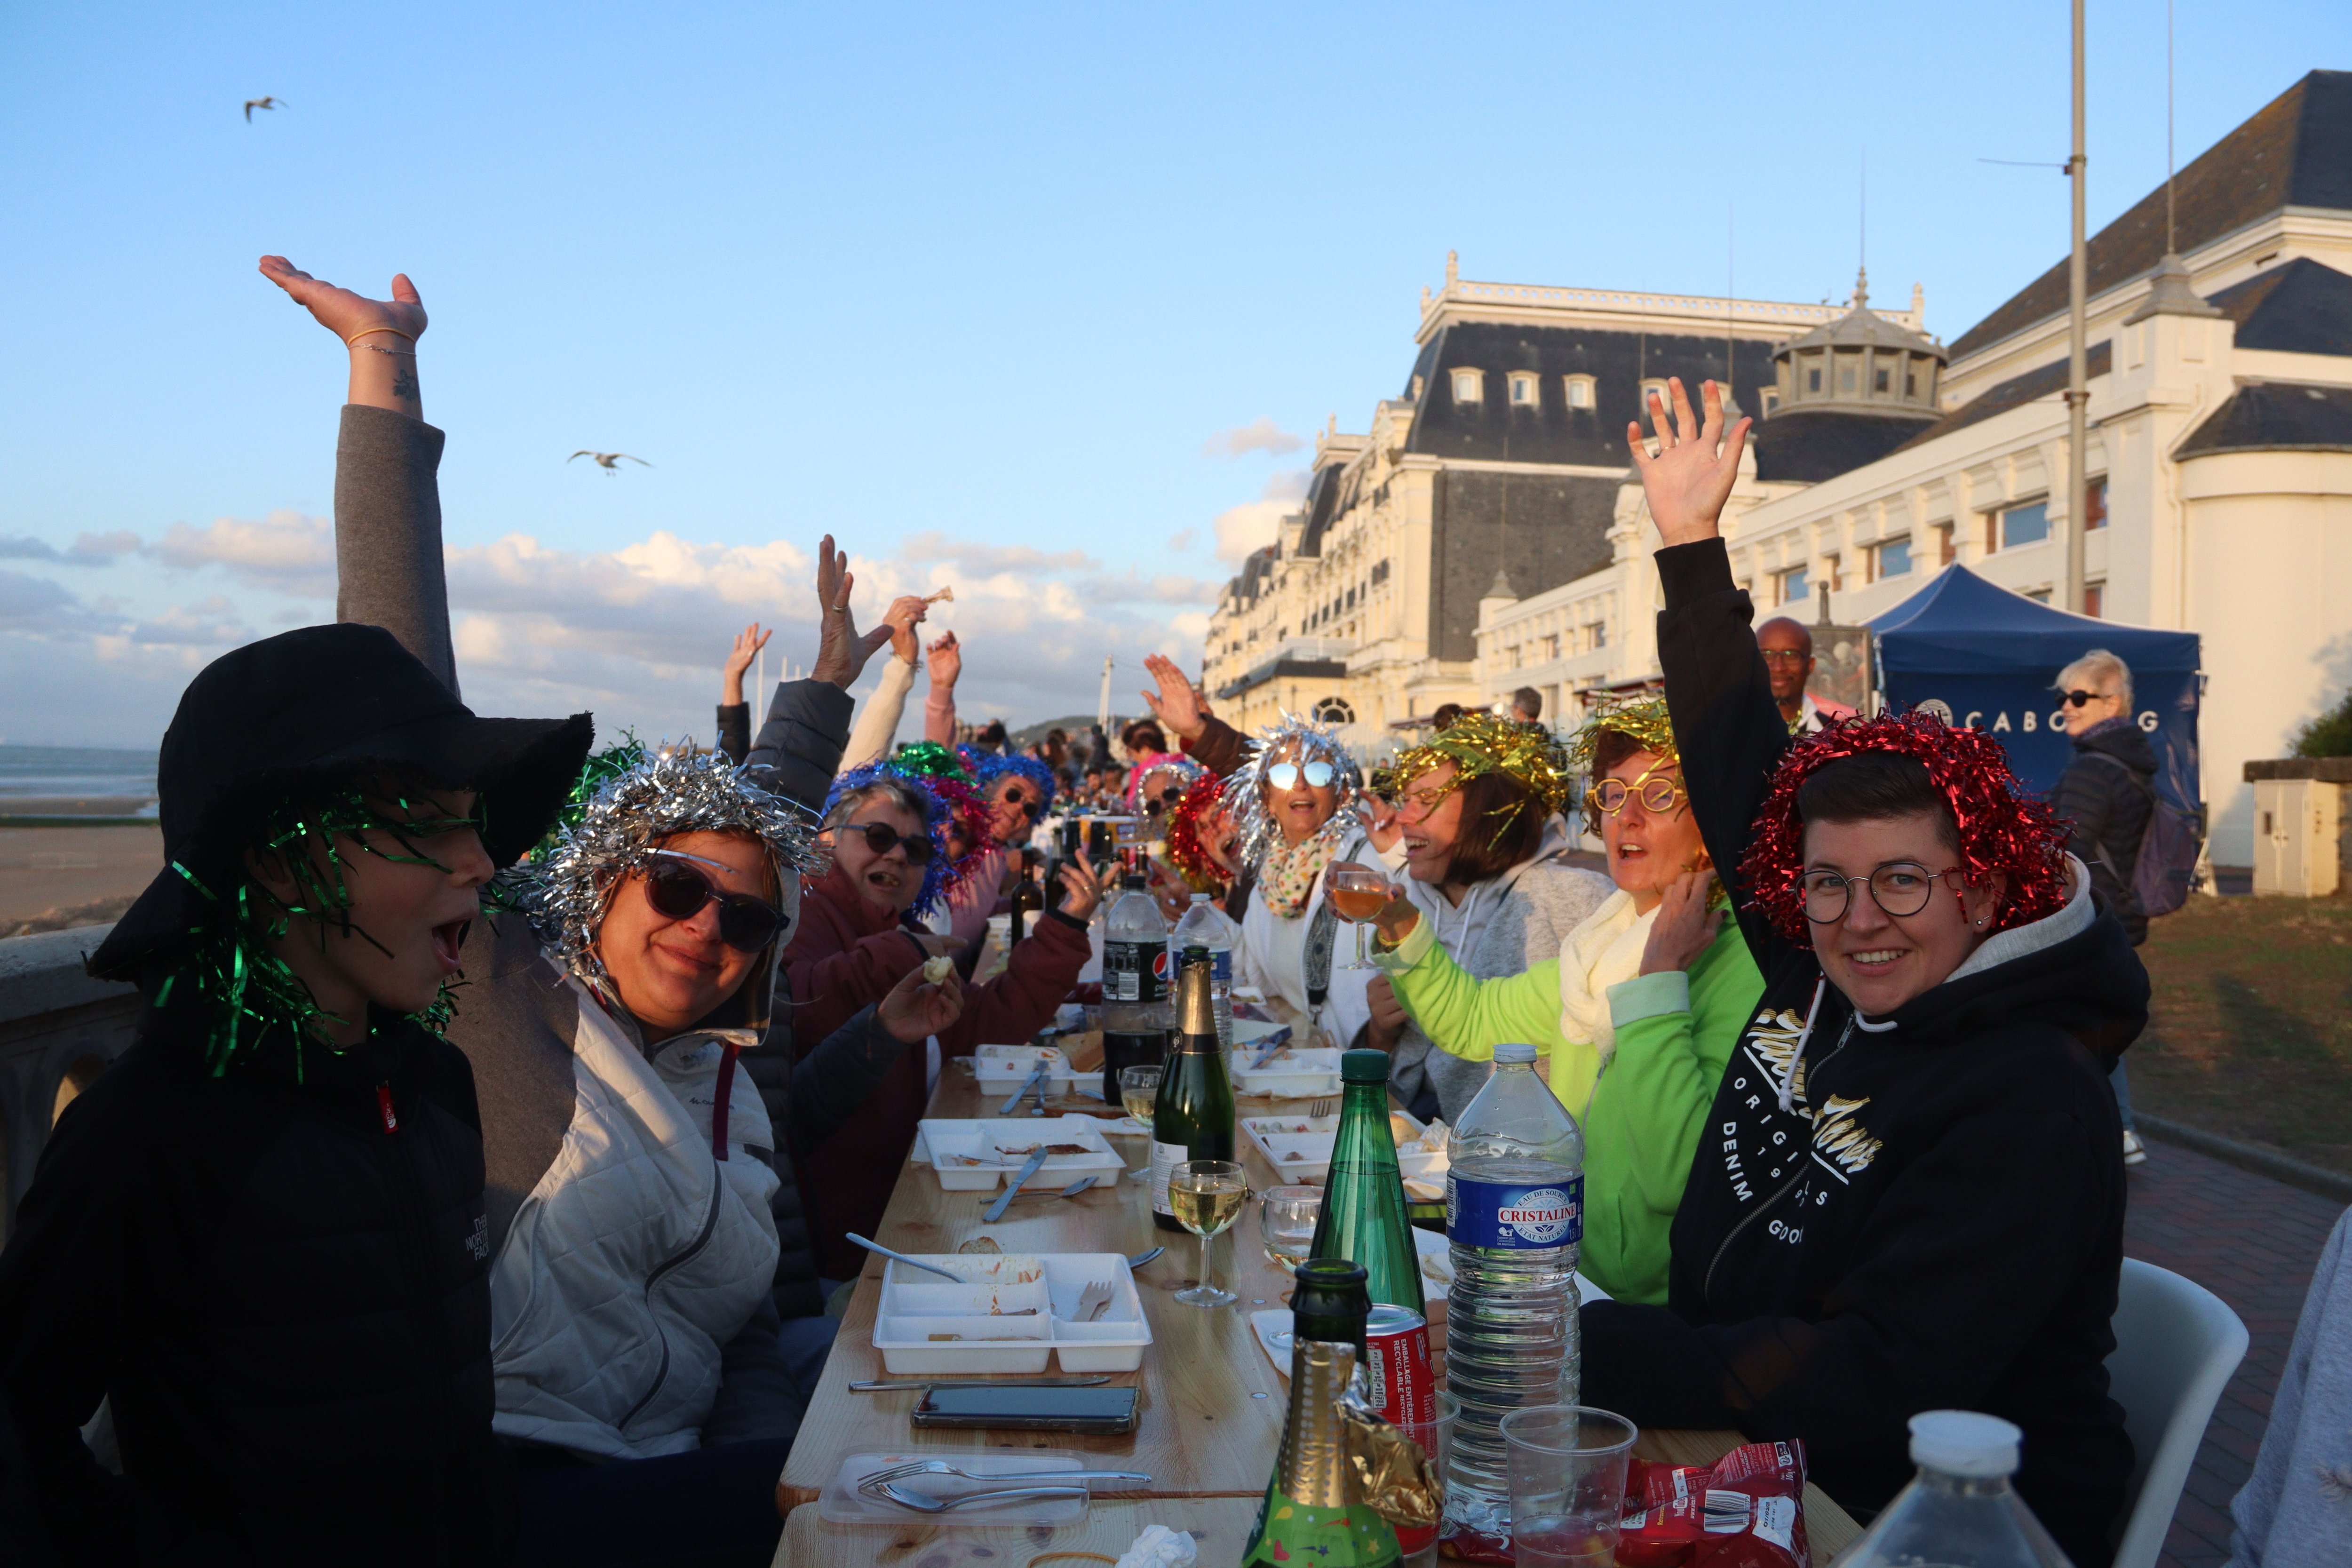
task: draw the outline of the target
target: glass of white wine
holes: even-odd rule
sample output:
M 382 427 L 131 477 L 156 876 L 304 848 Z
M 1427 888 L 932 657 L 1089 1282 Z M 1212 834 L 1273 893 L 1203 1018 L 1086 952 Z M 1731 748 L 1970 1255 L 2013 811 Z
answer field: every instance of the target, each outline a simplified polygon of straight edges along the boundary
M 1171 1205 L 1180 1224 L 1201 1238 L 1202 1261 L 1198 1284 L 1176 1293 L 1174 1300 L 1186 1305 L 1206 1308 L 1228 1306 L 1240 1300 L 1235 1294 L 1214 1286 L 1210 1278 L 1210 1245 L 1213 1238 L 1233 1226 L 1249 1193 L 1243 1166 L 1231 1161 L 1190 1161 L 1173 1167 L 1169 1184 Z
M 1163 1068 L 1160 1064 L 1129 1066 L 1120 1070 L 1118 1082 L 1124 1108 L 1129 1116 L 1141 1124 L 1143 1130 L 1148 1135 L 1152 1127 Z

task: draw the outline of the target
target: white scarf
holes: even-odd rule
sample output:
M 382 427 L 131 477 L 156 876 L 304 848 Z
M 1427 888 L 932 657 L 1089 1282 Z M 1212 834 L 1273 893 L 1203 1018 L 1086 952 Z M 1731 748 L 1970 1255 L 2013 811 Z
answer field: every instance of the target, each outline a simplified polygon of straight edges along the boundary
M 1612 1056 L 1616 1039 L 1607 994 L 1611 986 L 1637 977 L 1648 939 L 1661 903 L 1644 914 L 1634 914 L 1633 895 L 1620 889 L 1612 894 L 1565 938 L 1560 957 L 1561 1030 L 1567 1043 L 1591 1043 L 1603 1064 Z

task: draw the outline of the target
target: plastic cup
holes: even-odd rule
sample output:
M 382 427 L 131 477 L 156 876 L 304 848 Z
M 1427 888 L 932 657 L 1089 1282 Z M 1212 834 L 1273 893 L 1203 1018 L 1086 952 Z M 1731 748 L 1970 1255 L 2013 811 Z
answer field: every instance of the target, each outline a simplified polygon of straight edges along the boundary
M 1462 1407 L 1457 1396 L 1440 1390 L 1436 1395 L 1437 1415 L 1430 1422 L 1403 1425 L 1401 1429 L 1423 1448 L 1438 1485 L 1438 1500 L 1442 1515 L 1444 1485 L 1455 1426 Z M 1406 1553 L 1404 1560 L 1407 1568 L 1433 1568 L 1438 1562 L 1438 1546 L 1433 1537 L 1426 1545 Z
M 1505 1415 L 1499 1426 L 1507 1445 L 1512 1506 L 1512 1540 L 1519 1568 L 1607 1568 L 1615 1562 L 1630 1450 L 1639 1433 L 1633 1423 L 1611 1412 L 1577 1405 L 1526 1407 Z

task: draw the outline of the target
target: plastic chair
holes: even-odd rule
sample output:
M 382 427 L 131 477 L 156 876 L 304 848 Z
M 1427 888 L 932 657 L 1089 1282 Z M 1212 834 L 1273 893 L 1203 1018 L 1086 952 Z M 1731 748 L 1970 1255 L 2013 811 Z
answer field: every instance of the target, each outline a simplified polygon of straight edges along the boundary
M 2235 1312 L 2215 1295 L 2189 1279 L 2138 1259 L 2123 1260 L 2117 1309 L 2111 1322 L 2117 1346 L 2106 1360 L 2112 1396 L 2123 1406 L 2136 1459 L 2113 1568 L 2155 1568 L 2182 1490 L 2217 1401 L 2248 1349 L 2249 1332 Z

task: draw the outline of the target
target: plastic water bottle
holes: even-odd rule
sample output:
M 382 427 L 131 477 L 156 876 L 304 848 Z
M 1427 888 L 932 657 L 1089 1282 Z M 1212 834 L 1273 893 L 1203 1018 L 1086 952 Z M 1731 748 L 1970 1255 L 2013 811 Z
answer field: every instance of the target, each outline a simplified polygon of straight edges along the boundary
M 1104 1093 L 1107 1103 L 1115 1107 L 1122 1101 L 1118 1075 L 1124 1067 L 1162 1063 L 1174 1018 L 1168 927 L 1140 875 L 1129 874 L 1122 879 L 1123 891 L 1107 911 L 1104 934 L 1102 1030 L 1104 1037 Z
M 2009 1479 L 2018 1468 L 2021 1430 L 2006 1420 L 1978 1413 L 1947 1410 L 1922 1413 L 1910 1417 L 1910 1455 L 1918 1475 L 1879 1515 L 1868 1531 L 1839 1558 L 1840 1568 L 1895 1568 L 1898 1565 L 1928 1564 L 1952 1568 L 2066 1568 L 2068 1559 L 2013 1490 Z
M 1573 1118 L 1535 1073 L 1533 1045 L 1496 1045 L 1492 1074 L 1458 1119 L 1448 1142 L 1447 1228 L 1454 1277 L 1448 1297 L 1448 1387 L 1462 1403 L 1445 1488 L 1444 1535 L 1475 1561 L 1510 1562 L 1510 1499 L 1506 1443 L 1498 1426 L 1505 1415 L 1525 1406 L 1576 1403 L 1580 1379 L 1579 1300 L 1573 1279 L 1581 1236 L 1583 1137 Z
M 1229 1054 L 1233 1049 L 1234 1024 L 1232 994 L 1234 952 L 1240 935 L 1240 927 L 1221 910 L 1208 893 L 1195 892 L 1191 895 L 1190 906 L 1177 924 L 1169 943 L 1178 952 L 1191 947 L 1203 947 L 1210 953 L 1213 969 L 1213 999 L 1221 1047 Z

